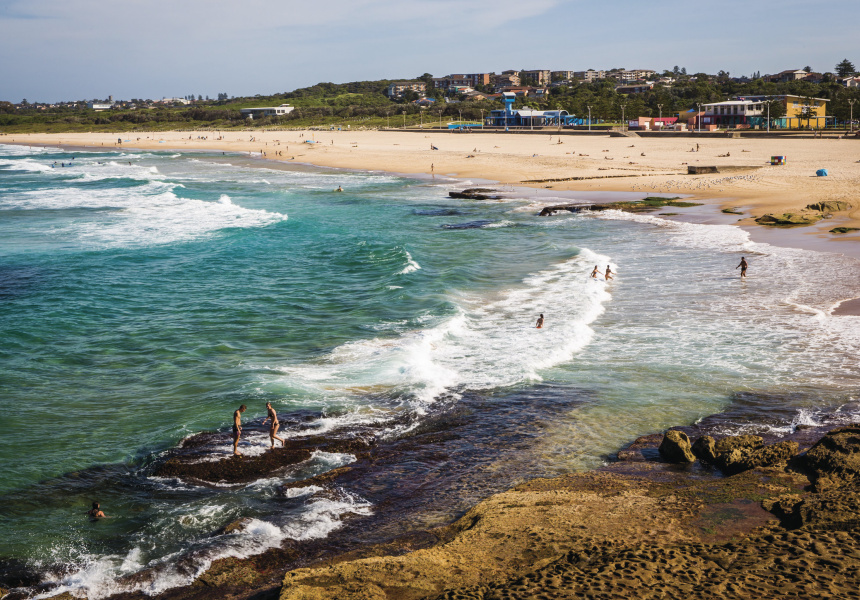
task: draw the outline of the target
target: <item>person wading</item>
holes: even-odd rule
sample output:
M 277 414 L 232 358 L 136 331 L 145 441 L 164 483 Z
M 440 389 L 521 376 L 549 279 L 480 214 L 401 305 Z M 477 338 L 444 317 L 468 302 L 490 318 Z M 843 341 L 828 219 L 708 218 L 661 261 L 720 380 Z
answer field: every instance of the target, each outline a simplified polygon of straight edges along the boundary
M 741 269 L 741 278 L 745 278 L 746 277 L 746 273 L 748 266 L 748 264 L 744 257 L 742 257 L 740 262 L 736 269 L 739 268 Z

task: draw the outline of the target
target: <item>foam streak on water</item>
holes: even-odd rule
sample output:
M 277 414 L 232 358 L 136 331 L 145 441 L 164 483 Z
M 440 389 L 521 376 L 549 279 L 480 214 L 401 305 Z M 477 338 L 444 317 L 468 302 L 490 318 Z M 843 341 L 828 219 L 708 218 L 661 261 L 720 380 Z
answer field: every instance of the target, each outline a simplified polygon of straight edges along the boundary
M 345 399 L 355 390 L 364 391 L 370 388 L 398 396 L 405 396 L 413 409 L 423 412 L 440 394 L 461 390 L 483 390 L 542 380 L 540 371 L 568 361 L 592 339 L 593 331 L 589 326 L 604 310 L 603 305 L 612 298 L 603 279 L 591 279 L 586 274 L 591 264 L 613 264 L 605 257 L 584 249 L 575 257 L 526 277 L 521 284 L 491 300 L 470 296 L 457 297 L 457 313 L 433 327 L 408 331 L 397 337 L 376 338 L 344 344 L 312 364 L 280 367 L 285 376 L 284 384 L 318 395 Z M 537 315 L 553 310 L 543 329 L 534 328 Z

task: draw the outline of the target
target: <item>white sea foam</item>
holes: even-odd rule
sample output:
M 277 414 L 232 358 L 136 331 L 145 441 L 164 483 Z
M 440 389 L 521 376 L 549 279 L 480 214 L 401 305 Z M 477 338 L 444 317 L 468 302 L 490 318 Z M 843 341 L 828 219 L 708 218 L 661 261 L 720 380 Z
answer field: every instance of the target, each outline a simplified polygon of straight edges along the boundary
M 408 251 L 405 252 L 406 256 L 407 264 L 399 274 L 408 274 L 417 271 L 422 267 L 416 262 Z
M 498 228 L 514 226 L 517 224 L 509 220 L 504 220 L 499 222 L 490 223 L 482 227 L 485 228 Z
M 371 390 L 400 393 L 411 399 L 410 407 L 419 411 L 443 392 L 458 389 L 487 389 L 541 379 L 540 371 L 569 360 L 591 340 L 593 332 L 589 326 L 604 310 L 603 304 L 611 298 L 605 282 L 588 278 L 590 267 L 597 263 L 612 264 L 607 258 L 584 249 L 578 256 L 528 277 L 517 288 L 503 292 L 496 299 L 474 298 L 460 300 L 460 312 L 433 327 L 405 332 L 396 337 L 354 341 L 341 345 L 318 362 L 278 368 L 284 377 L 281 382 L 320 397 L 346 399 L 353 393 L 366 394 Z M 540 312 L 546 313 L 546 326 L 539 330 L 533 327 Z
M 174 190 L 177 184 L 160 181 L 152 181 L 145 185 L 127 189 L 83 190 L 70 187 L 62 187 L 23 192 L 6 202 L 7 206 L 28 209 L 73 209 L 88 208 L 104 209 L 97 218 L 87 215 L 57 228 L 53 235 L 75 239 L 81 243 L 98 247 L 119 247 L 163 244 L 189 240 L 210 235 L 226 228 L 241 228 L 264 227 L 288 219 L 285 214 L 263 210 L 245 208 L 236 204 L 225 194 L 216 202 L 178 197 Z
M 136 546 L 124 555 L 106 555 L 98 556 L 83 554 L 72 557 L 72 561 L 82 566 L 69 573 L 46 579 L 45 583 L 54 584 L 55 588 L 34 596 L 32 600 L 39 600 L 67 592 L 96 600 L 118 593 L 142 592 L 147 595 L 156 595 L 172 588 L 190 584 L 211 566 L 214 561 L 224 558 L 246 558 L 280 546 L 286 540 L 307 540 L 325 537 L 342 526 L 342 517 L 349 513 L 363 515 L 371 514 L 371 504 L 356 495 L 339 490 L 331 497 L 314 497 L 322 489 L 314 485 L 292 490 L 294 498 L 308 497 L 301 512 L 279 525 L 263 519 L 250 519 L 236 532 L 198 541 L 190 552 L 179 552 L 148 561 L 144 547 Z M 199 508 L 199 516 L 208 522 L 221 513 L 221 507 L 205 506 Z M 133 578 L 125 577 L 137 573 Z
M 604 211 L 596 214 L 568 219 L 570 223 L 585 218 L 631 221 L 653 226 L 653 235 L 644 242 L 684 249 L 696 249 L 727 254 L 724 276 L 717 276 L 712 272 L 702 273 L 711 280 L 704 288 L 698 283 L 678 282 L 690 294 L 709 293 L 697 302 L 706 303 L 711 315 L 723 315 L 718 319 L 710 318 L 695 328 L 683 326 L 675 337 L 678 348 L 689 347 L 688 356 L 695 356 L 723 335 L 723 330 L 736 328 L 738 319 L 742 319 L 748 332 L 746 344 L 729 352 L 709 352 L 711 364 L 735 371 L 738 375 L 753 374 L 750 368 L 776 386 L 788 378 L 794 381 L 816 381 L 829 386 L 855 382 L 860 351 L 860 317 L 832 315 L 833 308 L 843 299 L 857 296 L 860 277 L 860 261 L 843 255 L 776 246 L 752 241 L 748 232 L 732 225 L 694 224 L 617 211 Z M 751 267 L 741 289 L 735 269 L 741 255 L 746 256 Z M 768 367 L 776 348 L 781 359 Z M 727 336 L 722 343 L 730 343 Z

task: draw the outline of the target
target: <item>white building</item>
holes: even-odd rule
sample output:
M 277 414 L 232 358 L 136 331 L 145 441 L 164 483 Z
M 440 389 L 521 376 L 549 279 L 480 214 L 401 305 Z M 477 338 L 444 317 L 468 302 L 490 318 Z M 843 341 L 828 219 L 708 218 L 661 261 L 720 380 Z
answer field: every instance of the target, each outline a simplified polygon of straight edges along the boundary
M 574 78 L 579 80 L 583 80 L 590 83 L 596 80 L 605 79 L 606 77 L 606 72 L 602 70 L 594 70 L 590 69 L 586 71 L 574 71 Z
M 98 111 L 109 110 L 114 107 L 112 103 L 106 103 L 88 102 L 88 108 Z
M 702 121 L 703 125 L 732 126 L 751 126 L 763 124 L 763 118 L 766 114 L 766 105 L 763 98 L 751 100 L 734 100 L 708 104 L 704 104 Z
M 618 75 L 621 82 L 628 82 L 642 80 L 646 80 L 656 75 L 656 71 L 643 69 L 639 69 L 635 70 L 623 70 Z
M 253 119 L 255 115 L 256 117 L 270 116 L 283 116 L 291 112 L 296 108 L 288 104 L 282 104 L 277 107 L 261 107 L 240 109 L 240 113 L 248 119 Z

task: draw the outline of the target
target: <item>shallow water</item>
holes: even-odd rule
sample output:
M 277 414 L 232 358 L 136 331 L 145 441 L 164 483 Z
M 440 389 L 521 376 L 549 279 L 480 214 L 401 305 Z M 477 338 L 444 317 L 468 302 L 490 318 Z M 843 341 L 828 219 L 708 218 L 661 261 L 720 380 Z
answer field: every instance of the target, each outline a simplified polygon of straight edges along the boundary
M 830 315 L 837 302 L 860 295 L 860 261 L 846 257 L 753 243 L 746 232 L 728 225 L 700 225 L 612 211 L 536 218 L 537 204 L 513 192 L 501 203 L 448 200 L 452 182 L 420 181 L 387 175 L 253 165 L 243 157 L 151 153 L 79 152 L 0 146 L 0 386 L 3 417 L 0 556 L 27 561 L 44 579 L 95 598 L 130 588 L 153 593 L 190 581 L 216 557 L 252 555 L 284 542 L 334 536 L 348 515 L 381 523 L 367 539 L 443 522 L 483 497 L 529 477 L 595 467 L 627 440 L 727 410 L 719 429 L 789 431 L 794 424 L 852 417 L 858 394 L 859 318 Z M 241 486 L 203 487 L 150 477 L 149 465 L 184 438 L 198 431 L 225 428 L 239 403 L 249 405 L 244 453 L 264 452 L 269 441 L 258 427 L 268 400 L 278 409 L 289 437 L 356 427 L 379 439 L 386 459 L 324 496 L 310 491 L 285 500 L 274 495 L 277 485 L 353 462 L 351 455 L 317 455 L 294 472 Z M 81 515 L 96 498 L 113 519 L 91 525 Z M 241 517 L 253 517 L 252 526 L 237 535 L 211 533 Z M 618 273 L 612 282 L 587 277 L 595 263 Z M 742 254 L 750 260 L 750 277 L 742 282 L 734 269 Z M 538 312 L 546 314 L 545 328 L 533 329 Z M 227 435 L 215 458 L 231 450 Z M 385 518 L 396 507 L 408 519 Z M 133 581 L 120 577 L 146 570 Z

